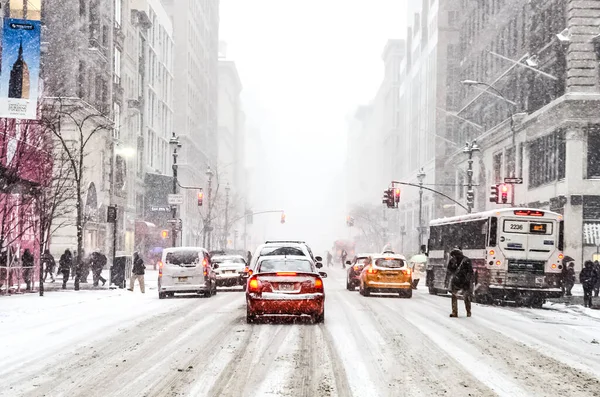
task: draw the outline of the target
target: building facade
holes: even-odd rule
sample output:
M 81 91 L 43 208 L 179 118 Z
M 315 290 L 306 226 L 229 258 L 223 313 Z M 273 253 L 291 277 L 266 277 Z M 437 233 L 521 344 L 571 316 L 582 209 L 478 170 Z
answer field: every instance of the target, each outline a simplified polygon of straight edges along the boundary
M 180 138 L 182 146 L 178 160 L 179 166 L 178 175 L 182 185 L 190 187 L 204 187 L 206 199 L 211 197 L 208 180 L 213 178 L 217 171 L 218 93 L 218 50 L 219 4 L 218 0 L 198 1 L 188 1 L 162 0 L 173 24 L 174 54 L 174 131 Z M 203 216 L 197 206 L 197 189 L 183 189 L 184 204 L 180 206 L 179 215 L 183 220 L 182 245 L 195 245 L 202 244 L 205 235 L 204 231 Z
M 563 0 L 521 2 L 508 0 L 485 3 L 463 2 L 464 11 L 461 23 L 461 56 L 464 67 L 463 78 L 479 80 L 492 85 L 505 99 L 463 87 L 460 113 L 484 126 L 486 132 L 477 134 L 463 128 L 456 131 L 461 137 L 476 138 L 482 150 L 476 163 L 475 175 L 480 188 L 476 192 L 477 210 L 497 207 L 487 201 L 490 185 L 502 182 L 505 177 L 523 177 L 523 184 L 513 186 L 513 204 L 557 211 L 565 216 L 566 255 L 574 257 L 578 269 L 584 260 L 591 259 L 600 243 L 596 237 L 600 221 L 600 197 L 597 193 L 600 186 L 600 121 L 597 110 L 600 98 L 600 79 L 598 71 L 600 48 L 598 43 L 600 10 L 594 2 Z M 464 156 L 455 156 L 449 164 L 464 170 Z

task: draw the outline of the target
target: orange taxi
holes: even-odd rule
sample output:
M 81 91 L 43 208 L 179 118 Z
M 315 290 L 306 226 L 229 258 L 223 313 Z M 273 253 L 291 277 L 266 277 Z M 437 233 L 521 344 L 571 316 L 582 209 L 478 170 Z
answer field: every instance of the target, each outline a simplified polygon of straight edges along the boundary
M 372 293 L 398 293 L 401 297 L 412 298 L 412 273 L 404 256 L 396 254 L 385 253 L 380 255 L 372 255 L 369 261 L 369 264 L 364 266 L 360 275 L 359 284 L 359 291 L 361 295 L 368 296 Z

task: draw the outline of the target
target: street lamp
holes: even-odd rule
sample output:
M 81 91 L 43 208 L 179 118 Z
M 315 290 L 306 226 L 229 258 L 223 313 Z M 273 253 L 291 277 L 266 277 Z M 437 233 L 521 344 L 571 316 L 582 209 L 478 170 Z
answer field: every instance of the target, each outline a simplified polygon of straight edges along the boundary
M 474 203 L 473 178 L 473 152 L 480 152 L 480 148 L 475 141 L 466 143 L 463 149 L 463 153 L 468 154 L 467 182 L 467 203 L 468 213 L 471 213 Z
M 173 148 L 173 163 L 172 167 L 173 173 L 173 178 L 172 193 L 177 195 L 178 177 L 178 167 L 177 162 L 178 154 L 177 149 L 183 147 L 179 140 L 174 131 L 169 141 L 170 146 Z M 172 246 L 175 247 L 177 243 L 177 205 L 172 205 L 171 209 L 172 213 Z
M 419 227 L 418 240 L 419 246 L 417 252 L 420 252 L 422 244 L 423 224 L 422 208 L 423 204 L 423 183 L 426 176 L 422 167 L 417 175 L 417 177 L 419 184 Z
M 210 233 L 212 230 L 211 222 L 212 202 L 212 178 L 214 174 L 209 165 L 205 173 L 208 178 L 208 193 L 207 200 L 208 204 L 207 217 L 204 227 L 204 244 L 210 251 Z

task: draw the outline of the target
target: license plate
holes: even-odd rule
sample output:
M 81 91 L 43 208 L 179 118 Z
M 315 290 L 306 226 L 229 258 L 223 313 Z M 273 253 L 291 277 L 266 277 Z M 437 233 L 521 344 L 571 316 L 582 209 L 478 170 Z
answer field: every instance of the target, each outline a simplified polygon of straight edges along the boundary
M 543 284 L 544 282 L 544 278 L 542 277 L 536 277 L 535 280 L 536 284 Z
M 233 274 L 237 272 L 234 270 L 227 270 L 229 271 L 225 271 L 225 273 Z
M 178 281 L 181 282 L 187 282 L 188 278 L 189 277 L 178 277 Z
M 279 286 L 279 290 L 287 291 L 291 291 L 294 290 L 294 284 L 280 284 Z

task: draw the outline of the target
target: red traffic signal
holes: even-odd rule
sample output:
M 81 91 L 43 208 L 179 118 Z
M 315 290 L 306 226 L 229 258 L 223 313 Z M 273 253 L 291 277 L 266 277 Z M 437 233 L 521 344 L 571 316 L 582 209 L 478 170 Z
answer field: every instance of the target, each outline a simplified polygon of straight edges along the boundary
M 203 205 L 203 201 L 204 195 L 203 191 L 201 191 L 197 193 L 197 196 L 198 206 L 202 206 Z
M 394 200 L 397 205 L 400 201 L 401 192 L 400 188 L 395 188 L 394 191 Z
M 511 187 L 509 184 L 500 184 L 498 187 L 498 193 L 499 203 L 504 203 L 502 204 L 508 203 L 509 199 L 509 195 Z

